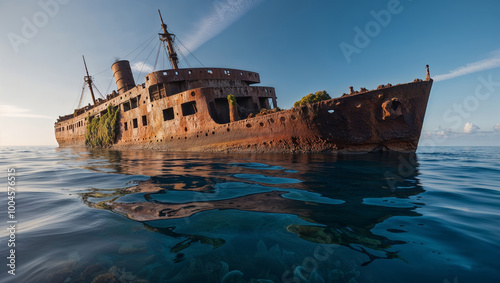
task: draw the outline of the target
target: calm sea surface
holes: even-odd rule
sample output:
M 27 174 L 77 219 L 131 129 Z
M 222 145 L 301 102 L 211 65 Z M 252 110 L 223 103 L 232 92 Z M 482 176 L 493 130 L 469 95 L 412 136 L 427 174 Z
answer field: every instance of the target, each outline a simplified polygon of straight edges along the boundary
M 392 154 L 330 155 L 213 154 L 61 149 L 50 147 L 2 147 L 0 151 L 0 163 L 3 192 L 0 196 L 2 228 L 0 232 L 1 282 L 335 282 L 499 282 L 500 274 L 500 147 L 453 147 L 421 148 L 416 155 Z M 16 193 L 15 276 L 8 274 L 9 248 L 7 177 L 7 168 L 16 168 Z

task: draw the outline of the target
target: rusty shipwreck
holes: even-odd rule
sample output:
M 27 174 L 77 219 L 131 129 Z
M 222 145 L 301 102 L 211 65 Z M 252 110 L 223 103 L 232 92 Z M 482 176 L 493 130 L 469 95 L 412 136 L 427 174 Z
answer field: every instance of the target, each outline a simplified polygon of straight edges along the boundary
M 112 148 L 152 149 L 178 151 L 190 151 L 275 152 L 365 152 L 389 150 L 407 152 L 413 152 L 417 149 L 429 96 L 433 82 L 427 68 L 427 78 L 404 84 L 379 86 L 376 90 L 351 91 L 341 97 L 280 111 L 277 105 L 275 88 L 251 85 L 260 83 L 259 73 L 250 71 L 222 68 L 178 68 L 178 58 L 173 46 L 173 34 L 169 33 L 162 19 L 162 31 L 160 38 L 166 48 L 172 69 L 155 71 L 145 76 L 145 83 L 136 86 L 129 61 L 117 61 L 111 66 L 118 89 L 104 99 L 95 99 L 92 89 L 92 79 L 87 72 L 85 79 L 91 91 L 93 105 L 75 109 L 73 114 L 59 117 L 54 126 L 56 139 L 60 147 L 84 147 L 87 127 L 91 120 L 105 114 L 109 105 L 119 110 L 118 129 Z M 236 104 L 228 100 L 228 95 L 234 95 Z M 268 110 L 266 115 L 256 115 L 264 108 Z

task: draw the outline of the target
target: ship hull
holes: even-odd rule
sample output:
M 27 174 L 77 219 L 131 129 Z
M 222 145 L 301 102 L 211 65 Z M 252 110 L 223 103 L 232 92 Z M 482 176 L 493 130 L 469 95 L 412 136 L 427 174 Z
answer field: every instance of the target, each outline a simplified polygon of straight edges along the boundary
M 208 103 L 198 103 L 198 113 L 183 120 L 167 123 L 161 119 L 165 101 L 159 100 L 141 105 L 137 111 L 121 112 L 120 123 L 125 123 L 146 113 L 150 117 L 145 127 L 120 131 L 117 141 L 111 148 L 147 149 L 174 151 L 223 152 L 306 152 L 310 153 L 321 152 L 361 152 L 386 151 L 415 152 L 418 145 L 432 83 L 430 80 L 392 86 L 345 96 L 269 114 L 227 123 L 217 123 L 213 120 L 214 114 Z M 77 127 L 76 131 L 55 134 L 60 147 L 85 147 L 85 127 Z M 191 92 L 178 103 L 194 100 L 198 97 L 210 97 L 214 90 L 209 88 L 200 88 Z

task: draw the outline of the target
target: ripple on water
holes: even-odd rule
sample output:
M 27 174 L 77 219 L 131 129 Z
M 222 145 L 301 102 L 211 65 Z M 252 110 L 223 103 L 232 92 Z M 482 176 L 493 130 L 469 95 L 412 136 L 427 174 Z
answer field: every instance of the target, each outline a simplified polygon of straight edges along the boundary
M 271 184 L 292 184 L 301 183 L 302 181 L 297 179 L 281 177 L 267 176 L 262 175 L 258 174 L 235 174 L 234 177 L 246 180 L 260 183 Z
M 367 198 L 363 199 L 363 204 L 381 206 L 385 207 L 398 208 L 415 208 L 418 206 L 410 199 L 406 199 L 391 197 L 385 197 L 381 198 Z
M 249 169 L 266 170 L 283 170 L 286 169 L 280 166 L 274 166 L 266 164 L 253 162 L 249 162 L 247 163 L 231 163 L 232 166 L 235 166 Z
M 326 204 L 341 204 L 345 203 L 345 201 L 336 199 L 332 199 L 327 197 L 325 197 L 318 193 L 314 193 L 300 190 L 297 190 L 281 195 L 285 198 L 302 201 Z

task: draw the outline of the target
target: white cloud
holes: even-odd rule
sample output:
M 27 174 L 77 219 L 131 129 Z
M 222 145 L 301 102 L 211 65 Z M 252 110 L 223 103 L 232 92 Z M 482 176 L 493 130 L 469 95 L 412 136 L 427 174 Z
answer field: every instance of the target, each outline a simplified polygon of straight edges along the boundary
M 192 52 L 193 52 L 202 45 L 219 34 L 242 17 L 263 0 L 220 0 L 213 3 L 213 8 L 209 11 L 207 16 L 199 20 L 199 22 L 195 25 L 199 28 L 195 31 L 190 33 L 192 35 L 185 40 L 185 46 Z
M 493 129 L 494 129 L 495 132 L 500 132 L 500 124 L 496 124 Z
M 26 109 L 11 105 L 0 105 L 0 117 L 22 118 L 36 118 L 51 119 L 55 119 L 52 117 L 46 116 L 33 113 L 31 109 Z
M 471 63 L 465 65 L 449 72 L 450 73 L 435 76 L 432 78 L 436 81 L 442 81 L 469 74 L 481 71 L 500 67 L 500 52 L 498 51 L 493 52 L 491 57 L 486 59 Z
M 464 127 L 464 133 L 467 134 L 472 134 L 477 132 L 480 128 L 476 125 L 472 123 L 466 123 Z
M 154 70 L 153 66 L 150 65 L 145 62 L 135 62 L 131 67 L 132 71 L 135 71 L 141 73 L 150 73 L 154 71 Z

